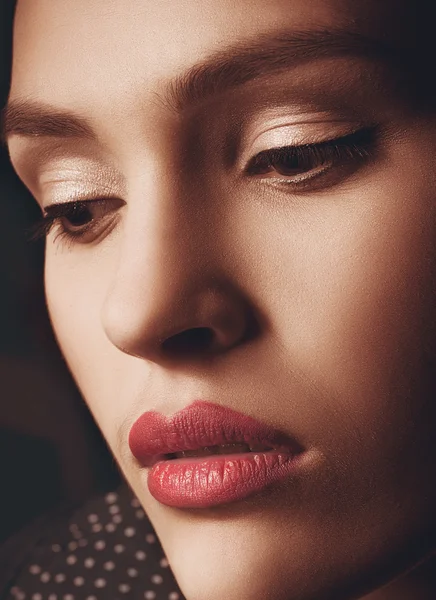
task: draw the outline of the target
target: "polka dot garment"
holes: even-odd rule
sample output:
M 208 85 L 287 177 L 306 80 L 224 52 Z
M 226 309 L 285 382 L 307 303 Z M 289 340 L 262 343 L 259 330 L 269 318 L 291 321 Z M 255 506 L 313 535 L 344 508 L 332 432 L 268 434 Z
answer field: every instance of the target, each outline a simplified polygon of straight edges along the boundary
M 83 506 L 57 518 L 44 530 L 20 564 L 16 566 L 5 591 L 0 589 L 0 599 L 8 600 L 185 600 L 179 589 L 159 541 L 139 502 L 127 485 L 123 484 L 117 490 L 92 499 Z

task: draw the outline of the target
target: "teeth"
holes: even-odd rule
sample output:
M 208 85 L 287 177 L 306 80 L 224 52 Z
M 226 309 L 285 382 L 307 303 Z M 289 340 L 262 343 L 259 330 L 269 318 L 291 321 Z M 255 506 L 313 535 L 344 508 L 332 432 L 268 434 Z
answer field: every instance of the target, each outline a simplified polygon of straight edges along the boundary
M 190 450 L 174 453 L 170 456 L 173 458 L 198 457 L 211 455 L 247 453 L 251 452 L 268 451 L 273 450 L 273 447 L 268 447 L 258 444 L 253 444 L 235 443 L 233 444 L 226 444 L 202 448 L 203 449 Z
M 274 449 L 273 447 L 269 447 L 263 446 L 259 444 L 253 444 L 249 446 L 250 450 L 250 451 L 254 452 L 261 451 L 269 451 Z
M 225 451 L 231 450 L 230 454 L 231 453 L 245 453 L 250 451 L 248 445 L 243 443 L 225 444 L 213 447 L 214 453 L 223 454 L 230 453 Z
M 217 448 L 215 447 L 206 447 L 206 448 L 195 450 L 182 451 L 182 452 L 175 453 L 175 458 L 190 457 L 205 456 L 215 454 L 219 453 L 218 452 L 214 452 L 213 448 Z

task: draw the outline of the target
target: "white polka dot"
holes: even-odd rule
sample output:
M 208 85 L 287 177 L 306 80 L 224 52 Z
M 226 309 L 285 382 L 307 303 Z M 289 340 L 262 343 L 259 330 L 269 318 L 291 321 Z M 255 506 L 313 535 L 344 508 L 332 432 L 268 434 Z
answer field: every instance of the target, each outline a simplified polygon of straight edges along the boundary
M 73 580 L 74 585 L 79 586 L 80 586 L 84 585 L 85 581 L 83 577 L 79 576 L 77 578 L 76 576 Z
M 88 522 L 91 523 L 97 523 L 98 521 L 98 515 L 94 514 L 90 514 L 89 516 L 88 514 Z
M 168 597 L 168 600 L 179 600 L 180 598 L 180 594 L 179 596 L 178 592 L 171 592 Z
M 104 563 L 103 568 L 108 571 L 112 571 L 115 567 L 115 563 L 112 561 L 108 561 Z
M 135 496 L 131 501 L 131 506 L 135 508 L 139 508 L 140 507 L 140 503 L 139 501 Z
M 72 565 L 76 563 L 77 561 L 77 557 L 74 555 L 69 555 L 66 559 L 67 564 Z
M 32 595 L 32 600 L 43 600 L 43 598 L 41 594 L 37 593 L 36 593 Z
M 66 577 L 64 574 L 60 573 L 55 575 L 54 580 L 59 583 L 61 583 L 65 581 Z
M 122 544 L 118 544 L 114 546 L 114 551 L 119 554 L 120 553 L 124 552 L 125 548 Z
M 156 539 L 155 535 L 153 534 L 147 534 L 145 538 L 147 542 L 151 544 L 154 543 L 155 543 Z
M 52 551 L 57 553 L 61 551 L 61 546 L 58 544 L 53 544 L 51 547 Z
M 127 572 L 130 577 L 134 577 L 138 576 L 138 572 L 137 569 L 133 568 L 129 568 L 128 570 L 127 568 Z
M 42 582 L 46 583 L 50 581 L 51 577 L 51 576 L 49 572 L 43 572 L 40 577 L 41 582 Z
M 81 539 L 78 541 L 78 545 L 81 547 L 83 547 L 87 546 L 88 542 L 86 539 Z
M 86 559 L 85 558 L 84 565 L 87 568 L 92 568 L 95 564 L 95 560 L 92 558 L 90 557 Z
M 34 564 L 29 567 L 29 572 L 32 574 L 39 574 L 41 571 L 41 567 L 38 565 Z
M 97 578 L 94 583 L 95 587 L 100 588 L 102 588 L 106 586 L 106 580 L 102 578 Z
M 136 533 L 136 529 L 132 527 L 129 527 L 124 530 L 125 537 L 133 537 Z
M 163 582 L 163 578 L 161 575 L 157 574 L 151 576 L 151 581 L 156 584 L 160 584 Z
M 78 546 L 77 542 L 76 542 L 73 541 L 68 543 L 68 549 L 72 551 L 76 550 Z
M 107 523 L 109 524 L 105 525 L 105 530 L 109 532 L 114 532 L 116 529 L 116 525 L 113 523 Z
M 160 560 L 160 565 L 161 567 L 165 568 L 169 566 L 168 560 L 165 557 Z
M 115 502 L 118 498 L 117 494 L 113 492 L 106 494 L 105 499 L 106 503 L 111 504 Z
M 141 551 L 137 551 L 135 554 L 135 558 L 138 560 L 145 560 L 147 556 L 145 552 Z
M 100 532 L 102 529 L 102 525 L 100 524 L 96 524 L 92 525 L 92 528 L 91 528 L 93 532 Z
M 112 519 L 113 522 L 118 524 L 122 522 L 122 516 L 119 514 L 117 514 L 113 516 Z
M 114 515 L 120 512 L 120 510 L 119 506 L 114 504 L 115 505 L 110 506 L 108 510 L 109 510 L 109 513 Z
M 75 539 L 77 540 L 83 537 L 83 536 L 82 532 L 78 531 L 74 531 L 72 534 L 74 538 Z
M 149 590 L 144 593 L 144 598 L 147 600 L 152 600 L 156 598 L 156 595 L 154 591 Z
M 13 596 L 14 595 L 17 600 L 24 600 L 26 597 L 24 592 L 19 587 L 15 586 L 11 588 L 11 592 Z
M 58 596 L 55 594 L 51 594 L 48 596 L 48 600 L 57 600 Z
M 97 550 L 102 550 L 104 549 L 106 545 L 104 541 L 103 540 L 99 540 L 95 542 L 94 547 Z
M 125 583 L 119 585 L 118 590 L 122 593 L 128 593 L 130 591 L 131 587 L 127 584 L 123 584 Z
M 93 595 L 89 596 L 87 596 L 86 600 L 97 600 L 97 597 Z
M 63 596 L 63 600 L 75 600 L 73 595 L 71 594 L 67 594 Z
M 135 512 L 135 515 L 138 520 L 142 520 L 145 516 L 145 512 L 141 509 L 140 509 Z

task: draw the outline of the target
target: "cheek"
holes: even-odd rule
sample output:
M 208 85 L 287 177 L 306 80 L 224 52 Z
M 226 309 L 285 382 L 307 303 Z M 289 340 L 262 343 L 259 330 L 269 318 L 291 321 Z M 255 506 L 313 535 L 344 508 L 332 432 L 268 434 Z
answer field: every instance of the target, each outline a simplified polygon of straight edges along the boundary
M 435 328 L 434 324 L 436 247 L 435 202 L 431 184 L 420 176 L 413 180 L 399 170 L 379 182 L 362 184 L 360 189 L 315 199 L 306 199 L 297 209 L 293 199 L 286 211 L 276 211 L 260 222 L 255 211 L 234 222 L 245 225 L 228 233 L 250 248 L 243 270 L 248 274 L 250 288 L 260 304 L 268 311 L 280 356 L 285 355 L 289 363 L 288 371 L 297 370 L 306 374 L 307 389 L 316 388 L 319 392 L 311 407 L 303 407 L 307 414 L 312 413 L 312 431 L 325 435 L 319 411 L 331 422 L 345 422 L 349 426 L 375 431 L 386 423 L 386 411 L 405 412 L 409 410 L 410 394 L 421 394 L 417 388 L 432 368 L 424 354 L 428 352 L 434 364 Z M 404 404 L 393 408 L 391 398 L 403 398 Z
M 48 309 L 58 343 L 79 388 L 97 422 L 105 434 L 111 431 L 118 420 L 121 407 L 116 398 L 123 397 L 121 387 L 125 379 L 129 377 L 129 359 L 108 342 L 101 324 L 101 308 L 111 280 L 111 260 L 110 253 L 106 252 L 105 257 L 86 255 L 80 250 L 58 250 L 47 246 L 45 272 L 45 285 Z

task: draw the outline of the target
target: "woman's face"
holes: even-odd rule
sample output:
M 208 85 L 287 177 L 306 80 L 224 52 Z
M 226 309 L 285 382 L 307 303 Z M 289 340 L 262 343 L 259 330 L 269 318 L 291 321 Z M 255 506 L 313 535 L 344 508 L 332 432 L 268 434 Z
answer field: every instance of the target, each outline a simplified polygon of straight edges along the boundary
M 149 1 L 139 0 L 20 0 L 16 20 L 12 87 L 6 125 L 12 162 L 41 207 L 56 219 L 46 239 L 46 293 L 53 326 L 69 366 L 124 475 L 148 513 L 184 595 L 190 600 L 347 599 L 367 594 L 423 559 L 436 546 L 435 431 L 435 350 L 436 176 L 434 165 L 436 142 L 434 115 L 419 105 L 419 94 L 406 93 L 406 75 L 388 49 L 400 35 L 389 26 L 399 4 L 345 0 Z M 132 456 L 128 442 L 130 427 L 145 410 L 171 415 L 200 399 L 233 409 L 291 434 L 306 451 L 304 465 L 284 482 L 243 500 L 204 509 L 179 508 L 158 502 L 147 488 L 147 471 Z M 72 207 L 66 202 L 92 200 Z

